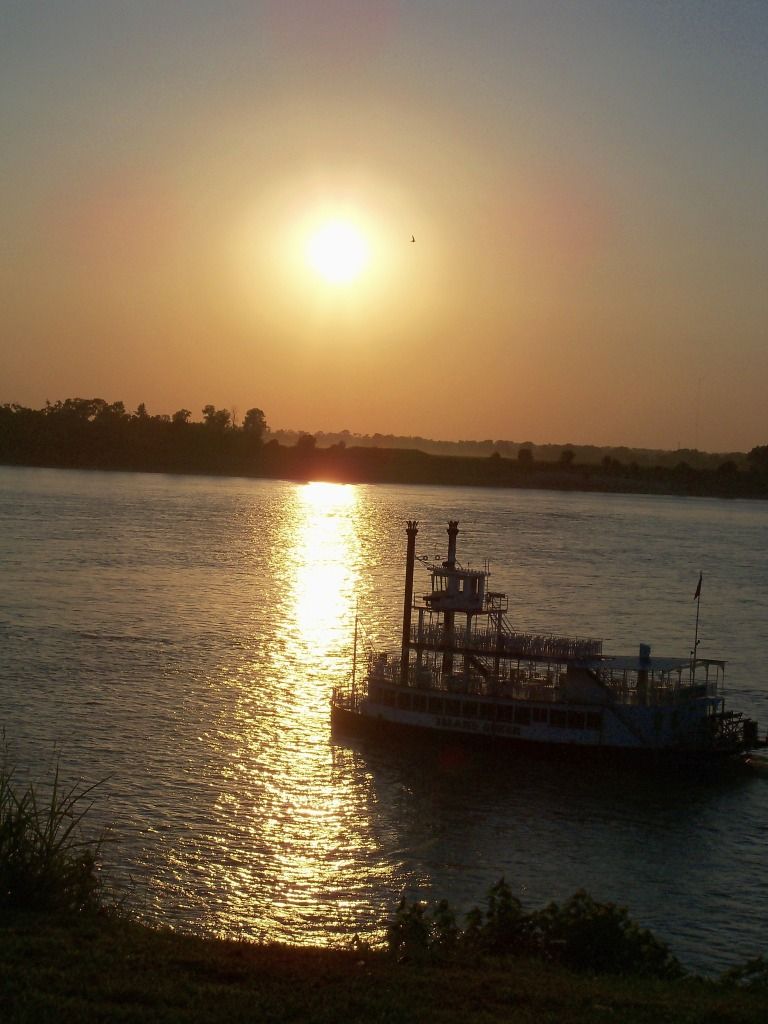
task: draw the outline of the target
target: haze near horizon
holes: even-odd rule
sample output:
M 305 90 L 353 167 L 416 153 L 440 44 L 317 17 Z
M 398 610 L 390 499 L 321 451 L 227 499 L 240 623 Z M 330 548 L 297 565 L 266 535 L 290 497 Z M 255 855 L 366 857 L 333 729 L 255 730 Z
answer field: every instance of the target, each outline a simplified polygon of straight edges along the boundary
M 741 452 L 768 441 L 768 289 L 768 6 L 760 2 L 612 0 L 459 3 L 454 0 L 309 0 L 181 4 L 74 0 L 67 3 L 0 3 L 0 122 L 3 132 L 3 255 L 0 261 L 0 400 L 33 405 L 77 395 L 147 404 L 153 413 L 213 404 L 238 410 L 261 406 L 272 428 L 464 438 Z

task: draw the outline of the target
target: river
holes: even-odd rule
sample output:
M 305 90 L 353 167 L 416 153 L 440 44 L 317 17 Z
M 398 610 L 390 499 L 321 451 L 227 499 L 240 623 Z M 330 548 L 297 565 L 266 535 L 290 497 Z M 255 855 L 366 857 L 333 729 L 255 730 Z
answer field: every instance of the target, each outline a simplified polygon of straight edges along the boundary
M 493 763 L 461 752 L 396 750 L 330 740 L 329 690 L 350 671 L 355 607 L 372 648 L 396 650 L 400 629 L 406 518 L 420 520 L 417 553 L 445 554 L 447 519 L 459 519 L 458 555 L 465 565 L 491 564 L 492 588 L 508 592 L 511 623 L 522 629 L 604 637 L 606 650 L 628 654 L 644 641 L 658 654 L 687 655 L 693 643 L 696 582 L 703 572 L 699 653 L 728 660 L 727 701 L 768 726 L 768 682 L 763 662 L 768 634 L 768 502 L 414 486 L 352 486 L 0 467 L 0 725 L 20 778 L 48 779 L 57 761 L 66 781 L 99 782 L 90 821 L 110 828 L 106 867 L 140 915 L 188 930 L 305 943 L 377 938 L 401 895 L 447 898 L 459 912 L 476 905 L 502 874 L 529 909 L 585 888 L 596 898 L 616 901 L 663 939 L 689 968 L 712 972 L 767 951 L 768 883 L 764 868 L 768 765 L 693 775 L 571 768 L 518 756 Z

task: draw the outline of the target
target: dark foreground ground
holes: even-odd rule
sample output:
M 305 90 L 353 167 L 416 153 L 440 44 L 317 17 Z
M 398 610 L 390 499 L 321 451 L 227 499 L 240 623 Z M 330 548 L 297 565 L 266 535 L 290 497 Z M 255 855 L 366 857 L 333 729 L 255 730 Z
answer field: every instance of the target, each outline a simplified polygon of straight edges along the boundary
M 20 1022 L 226 1022 L 232 1024 L 242 1021 L 341 1024 L 348 1022 L 437 1022 L 462 1024 L 516 1022 L 571 1024 L 598 1021 L 657 1024 L 722 1024 L 766 1021 L 765 995 L 728 989 L 696 980 L 661 982 L 619 978 L 579 976 L 538 964 L 516 961 L 481 967 L 425 967 L 394 963 L 380 954 L 262 945 L 196 938 L 148 928 L 119 919 L 99 918 L 61 922 L 46 916 L 6 914 L 0 921 L 0 1020 L 5 1024 Z

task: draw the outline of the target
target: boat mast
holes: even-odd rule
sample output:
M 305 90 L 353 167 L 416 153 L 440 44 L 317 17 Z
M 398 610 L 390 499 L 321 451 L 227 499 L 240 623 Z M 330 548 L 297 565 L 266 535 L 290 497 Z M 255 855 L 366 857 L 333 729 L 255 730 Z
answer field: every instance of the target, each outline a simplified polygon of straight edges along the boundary
M 356 608 L 354 624 L 354 638 L 353 651 L 352 674 L 351 692 L 352 696 L 352 707 L 355 708 L 356 684 L 357 650 L 358 638 L 359 604 L 356 600 Z
M 695 679 L 697 652 L 699 641 L 698 637 L 699 627 L 700 602 L 703 574 L 701 571 L 694 596 L 696 603 L 696 611 L 695 628 L 694 645 L 692 653 L 691 678 L 691 685 L 695 684 Z
M 410 520 L 406 522 L 407 546 L 405 585 L 403 615 L 401 658 L 401 684 L 406 686 L 408 681 L 410 633 L 411 625 L 411 612 L 413 600 L 413 586 L 416 536 L 418 532 L 418 521 Z

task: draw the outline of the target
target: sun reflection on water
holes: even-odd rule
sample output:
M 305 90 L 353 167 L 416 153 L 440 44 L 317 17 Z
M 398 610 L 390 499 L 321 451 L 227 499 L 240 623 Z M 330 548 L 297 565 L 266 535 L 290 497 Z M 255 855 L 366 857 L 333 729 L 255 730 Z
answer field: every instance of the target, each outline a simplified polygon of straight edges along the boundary
M 322 661 L 327 659 L 342 634 L 347 633 L 354 614 L 354 594 L 360 555 L 355 519 L 357 501 L 355 488 L 343 484 L 311 483 L 300 489 L 297 521 L 290 541 L 296 557 L 296 571 L 292 589 L 295 619 L 301 640 L 313 657 Z
M 242 920 L 250 920 L 249 936 L 302 942 L 326 942 L 372 913 L 371 892 L 383 886 L 380 850 L 371 818 L 372 796 L 363 771 L 355 775 L 362 784 L 354 788 L 344 784 L 351 766 L 339 767 L 353 752 L 336 750 L 330 742 L 329 699 L 332 686 L 350 671 L 356 595 L 361 567 L 357 488 L 347 485 L 312 483 L 295 488 L 271 539 L 270 572 L 282 581 L 268 608 L 260 608 L 254 632 L 262 636 L 252 659 L 228 674 L 232 704 L 219 725 L 217 743 L 224 779 L 215 809 L 223 830 L 215 840 L 219 855 L 209 868 L 216 907 L 208 911 L 219 929 L 230 921 L 242 932 Z M 361 859 L 370 865 L 361 873 Z

